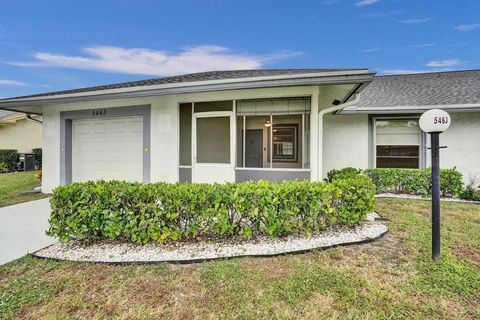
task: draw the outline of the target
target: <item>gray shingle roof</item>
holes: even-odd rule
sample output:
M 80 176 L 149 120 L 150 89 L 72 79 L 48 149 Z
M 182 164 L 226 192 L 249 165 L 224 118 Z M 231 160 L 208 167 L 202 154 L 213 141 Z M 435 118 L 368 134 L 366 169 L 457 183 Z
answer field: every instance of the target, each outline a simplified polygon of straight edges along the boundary
M 60 91 L 23 96 L 16 97 L 12 98 L 0 99 L 0 101 L 5 100 L 11 100 L 24 98 L 28 98 L 52 96 L 67 94 L 88 92 L 123 88 L 140 87 L 154 85 L 189 82 L 243 78 L 254 77 L 288 75 L 311 73 L 358 70 L 367 70 L 365 69 L 257 69 L 255 70 L 242 70 L 220 71 L 215 71 L 196 73 L 167 77 L 158 78 L 114 84 L 82 88 Z
M 480 70 L 468 70 L 464 71 L 458 71 L 414 74 L 381 76 L 375 77 L 371 84 L 367 86 L 363 92 L 357 107 L 360 109 L 365 108 L 386 108 L 397 106 L 420 106 L 443 105 L 474 104 L 480 103 Z

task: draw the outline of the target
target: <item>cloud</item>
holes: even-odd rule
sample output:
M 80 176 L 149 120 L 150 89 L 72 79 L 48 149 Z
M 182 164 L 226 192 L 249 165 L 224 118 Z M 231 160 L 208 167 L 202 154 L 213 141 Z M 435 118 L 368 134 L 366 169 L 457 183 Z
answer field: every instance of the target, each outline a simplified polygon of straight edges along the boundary
M 362 0 L 355 3 L 357 4 L 354 4 L 358 7 L 361 7 L 371 5 L 380 1 L 381 0 Z
M 457 66 L 460 62 L 460 60 L 456 59 L 447 59 L 445 60 L 435 60 L 431 61 L 426 64 L 427 67 L 433 67 L 437 68 L 448 67 L 452 67 Z
M 400 21 L 400 23 L 407 24 L 415 25 L 422 24 L 428 22 L 432 20 L 432 18 L 410 18 L 412 19 L 408 19 Z
M 365 53 L 370 53 L 377 52 L 383 49 L 379 47 L 374 47 L 376 48 L 368 48 L 361 51 Z
M 170 53 L 165 51 L 142 48 L 127 48 L 108 46 L 96 46 L 83 49 L 84 55 L 70 55 L 42 52 L 38 52 L 33 55 L 35 61 L 25 62 L 9 62 L 9 64 L 26 67 L 58 67 L 87 70 L 160 76 L 167 76 L 188 73 L 216 70 L 247 69 L 258 69 L 267 63 L 296 56 L 302 53 L 297 52 L 285 51 L 264 55 L 237 53 L 226 47 L 211 45 L 204 45 L 187 48 L 177 53 Z
M 0 86 L 26 86 L 26 83 L 14 80 L 12 80 L 0 79 Z
M 466 32 L 475 30 L 480 29 L 480 24 L 463 24 L 465 25 L 460 25 L 453 28 L 454 30 L 462 32 Z

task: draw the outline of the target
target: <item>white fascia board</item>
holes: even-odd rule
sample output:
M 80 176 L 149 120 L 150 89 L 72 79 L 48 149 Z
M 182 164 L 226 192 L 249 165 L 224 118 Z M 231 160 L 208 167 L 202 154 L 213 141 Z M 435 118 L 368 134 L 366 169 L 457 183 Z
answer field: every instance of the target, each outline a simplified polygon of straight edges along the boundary
M 181 93 L 200 92 L 236 89 L 298 85 L 337 83 L 342 83 L 350 81 L 363 82 L 367 82 L 373 79 L 374 74 L 365 68 L 360 70 L 342 71 L 324 72 L 300 74 L 242 78 L 213 80 L 205 81 L 185 82 L 165 84 L 144 86 L 100 90 L 51 96 L 44 96 L 9 100 L 7 99 L 0 101 L 0 107 L 5 106 L 35 105 L 44 104 L 48 102 L 54 103 L 63 99 L 85 98 L 85 100 L 93 100 L 97 97 L 116 95 L 128 97 L 137 95 L 144 96 Z
M 449 110 L 455 112 L 471 112 L 480 111 L 480 103 L 476 104 L 457 104 L 435 105 L 413 106 L 394 106 L 386 108 L 378 108 L 373 107 L 369 108 L 359 108 L 356 106 L 352 106 L 341 110 L 336 113 L 340 115 L 353 114 L 375 114 L 398 113 L 419 113 L 435 108 Z

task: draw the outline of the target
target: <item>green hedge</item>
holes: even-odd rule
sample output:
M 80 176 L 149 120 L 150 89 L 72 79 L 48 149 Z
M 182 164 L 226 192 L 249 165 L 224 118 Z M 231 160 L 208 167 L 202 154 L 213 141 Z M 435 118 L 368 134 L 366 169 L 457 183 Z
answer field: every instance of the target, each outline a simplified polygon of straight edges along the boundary
M 272 183 L 267 181 L 218 184 L 169 184 L 165 183 L 145 184 L 114 181 L 77 183 L 56 188 L 51 199 L 52 210 L 48 235 L 57 236 L 62 242 L 74 239 L 126 239 L 135 243 L 162 242 L 169 240 L 189 239 L 226 236 L 248 238 L 257 235 L 281 236 L 300 232 L 310 234 L 335 224 L 352 225 L 364 219 L 367 213 L 372 212 L 375 206 L 374 187 L 370 180 L 364 177 L 356 177 L 351 179 L 337 180 L 331 183 L 299 181 Z
M 41 169 L 42 167 L 42 148 L 35 148 L 31 150 L 33 151 L 32 152 L 35 156 L 35 165 L 37 169 Z
M 4 168 L 4 170 L 2 170 L 6 172 L 10 171 L 14 171 L 18 158 L 18 150 L 10 149 L 0 149 L 0 163 L 2 163 L 2 168 Z
M 462 192 L 460 195 L 460 198 L 471 201 L 480 201 L 480 190 L 473 185 L 468 185 Z
M 389 193 L 410 194 L 426 196 L 431 194 L 431 168 L 421 169 L 394 169 L 388 168 L 366 169 L 362 170 L 348 167 L 340 170 L 332 170 L 327 173 L 327 181 L 333 181 L 336 179 L 343 179 L 360 175 L 366 176 L 370 178 L 374 184 L 378 193 Z M 455 168 L 450 169 L 441 169 L 440 176 L 440 183 L 441 195 L 445 197 L 459 196 L 463 189 L 463 183 L 462 174 Z

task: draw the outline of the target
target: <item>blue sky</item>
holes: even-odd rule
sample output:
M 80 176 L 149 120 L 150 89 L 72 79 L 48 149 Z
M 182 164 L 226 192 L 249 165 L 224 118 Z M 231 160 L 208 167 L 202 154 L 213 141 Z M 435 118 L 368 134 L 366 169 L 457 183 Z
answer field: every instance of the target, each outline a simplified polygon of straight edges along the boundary
M 98 0 L 66 1 L 0 0 L 0 97 L 6 97 L 148 78 L 219 69 L 367 67 L 381 74 L 471 69 L 480 69 L 480 1 L 372 0 L 261 1 L 178 0 L 146 1 Z

